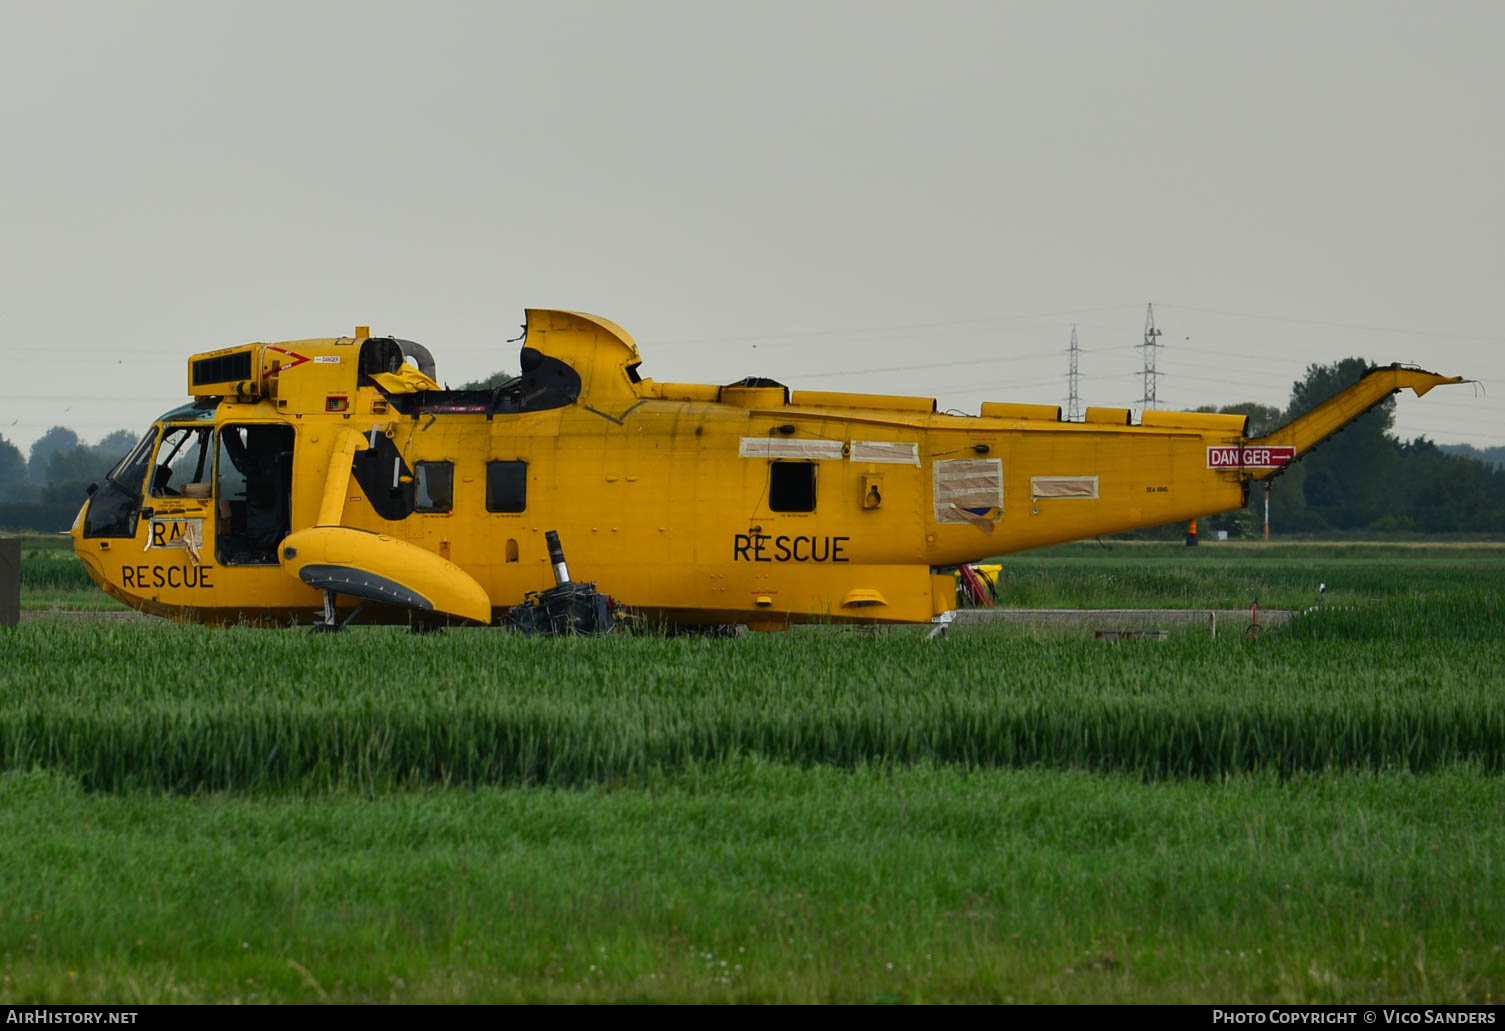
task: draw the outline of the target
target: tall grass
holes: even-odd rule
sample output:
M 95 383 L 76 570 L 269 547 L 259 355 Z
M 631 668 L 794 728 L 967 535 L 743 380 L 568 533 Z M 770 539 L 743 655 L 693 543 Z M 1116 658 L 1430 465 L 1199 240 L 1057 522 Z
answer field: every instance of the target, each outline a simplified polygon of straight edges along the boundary
M 91 590 L 95 588 L 82 564 L 72 553 L 52 549 L 28 548 L 22 552 L 21 571 L 22 591 Z
M 1080 544 L 999 558 L 998 604 L 1008 607 L 1123 607 L 1248 608 L 1255 599 L 1263 606 L 1302 610 L 1317 603 L 1326 583 L 1325 601 L 1332 605 L 1365 604 L 1395 598 L 1432 597 L 1470 589 L 1495 590 L 1505 569 L 1505 548 L 1481 546 L 1437 547 L 1428 549 L 1373 546 L 1294 547 L 1247 545 L 1210 545 L 1192 549 L 1170 544 L 1132 545 L 1116 543 L 1108 547 Z
M 172 1002 L 736 1001 L 741 1002 L 1497 1002 L 1504 990 L 1505 782 L 1463 767 L 1423 777 L 1393 774 L 1138 783 L 1129 778 L 1067 772 L 962 770 L 956 767 L 802 769 L 750 761 L 691 767 L 635 787 L 327 794 L 304 798 L 80 792 L 72 779 L 33 772 L 0 774 L 0 995 L 7 1003 Z
M 0 768 L 46 767 L 75 775 L 89 788 L 314 790 L 422 785 L 636 783 L 658 770 L 749 756 L 785 763 L 853 766 L 869 761 L 1124 771 L 1144 778 L 1220 776 L 1236 772 L 1399 768 L 1418 772 L 1467 761 L 1493 773 L 1505 769 L 1505 609 L 1495 595 L 1467 591 L 1454 597 L 1317 613 L 1256 641 L 1179 634 L 1168 641 L 1107 645 L 1078 636 L 1045 638 L 986 629 L 927 644 L 912 630 L 876 636 L 825 629 L 726 641 L 647 637 L 540 641 L 492 631 L 455 631 L 429 638 L 376 628 L 323 637 L 302 631 L 216 630 L 146 624 L 106 627 L 39 622 L 9 635 L 0 690 Z

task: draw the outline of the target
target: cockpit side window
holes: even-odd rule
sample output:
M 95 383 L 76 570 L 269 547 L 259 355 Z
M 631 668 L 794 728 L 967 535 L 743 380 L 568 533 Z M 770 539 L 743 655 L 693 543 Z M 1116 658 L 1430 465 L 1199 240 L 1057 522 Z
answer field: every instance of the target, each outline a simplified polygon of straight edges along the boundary
M 205 426 L 190 427 L 170 427 L 165 431 L 157 453 L 150 483 L 150 493 L 152 497 L 208 496 L 212 470 L 212 452 L 209 445 L 212 428 Z
M 141 490 L 144 477 L 157 436 L 157 427 L 153 426 L 126 456 L 121 459 L 107 474 L 107 479 L 115 480 L 132 489 Z

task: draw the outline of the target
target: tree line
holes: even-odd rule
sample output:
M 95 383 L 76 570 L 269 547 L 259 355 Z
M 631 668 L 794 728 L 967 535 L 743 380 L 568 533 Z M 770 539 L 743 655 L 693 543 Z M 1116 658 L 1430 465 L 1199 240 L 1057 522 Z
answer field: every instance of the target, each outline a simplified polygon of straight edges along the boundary
M 141 435 L 125 429 L 113 431 L 93 444 L 83 442 L 73 429 L 55 425 L 33 443 L 28 456 L 23 457 L 20 449 L 0 435 L 0 529 L 47 531 L 67 530 L 86 496 L 89 484 L 102 481 L 111 468 L 135 445 Z
M 1393 435 L 1395 400 L 1391 397 L 1273 478 L 1271 528 L 1278 533 L 1319 533 L 1336 531 L 1505 533 L 1505 448 L 1476 449 L 1468 445 L 1438 445 L 1422 437 L 1403 442 Z M 0 434 L 0 529 L 67 530 L 87 494 L 88 484 L 99 481 L 139 438 L 129 430 L 117 430 L 93 444 L 84 443 L 73 430 L 57 425 L 32 444 L 28 457 Z M 1312 364 L 1294 385 L 1285 409 L 1254 402 L 1197 409 L 1249 416 L 1248 437 L 1257 438 L 1301 415 L 1360 378 L 1372 365 L 1360 357 L 1328 365 Z M 1230 536 L 1257 536 L 1262 519 L 1263 489 L 1255 483 L 1246 509 L 1212 518 L 1209 528 L 1229 530 Z M 499 372 L 488 378 L 463 385 L 462 389 L 485 389 L 511 377 Z
M 1499 446 L 1480 448 L 1467 444 L 1440 444 L 1439 447 L 1446 453 L 1460 455 L 1476 459 L 1492 466 L 1505 468 L 1505 446 Z

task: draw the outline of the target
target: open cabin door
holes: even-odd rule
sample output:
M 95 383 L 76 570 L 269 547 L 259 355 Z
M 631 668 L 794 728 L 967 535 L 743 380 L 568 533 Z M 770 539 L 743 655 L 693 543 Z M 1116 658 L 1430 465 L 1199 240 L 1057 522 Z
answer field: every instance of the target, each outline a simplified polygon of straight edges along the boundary
M 224 566 L 278 565 L 278 546 L 290 531 L 294 438 L 293 428 L 284 424 L 228 424 L 219 429 L 215 515 L 215 558 Z

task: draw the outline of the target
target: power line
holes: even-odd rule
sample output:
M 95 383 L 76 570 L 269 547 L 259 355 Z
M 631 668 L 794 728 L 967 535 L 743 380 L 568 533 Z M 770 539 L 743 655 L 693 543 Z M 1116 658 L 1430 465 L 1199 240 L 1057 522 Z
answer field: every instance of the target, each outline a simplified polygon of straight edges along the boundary
M 1019 390 L 1059 383 L 1057 375 L 1046 378 L 1026 381 L 1011 381 L 1004 383 L 979 384 L 975 380 L 964 383 L 945 385 L 929 388 L 931 392 L 956 391 L 966 394 L 976 394 L 984 392 L 1008 390 Z
M 1383 326 L 1374 326 L 1327 320 L 1303 319 L 1274 315 L 1231 311 L 1176 304 L 1162 304 L 1163 308 L 1169 307 L 1181 310 L 1232 317 L 1310 325 L 1429 338 L 1492 343 L 1505 343 L 1505 337 L 1464 334 L 1431 330 L 1414 330 Z
M 1476 431 L 1451 429 L 1453 430 L 1421 431 L 1422 435 L 1436 438 L 1443 434 L 1469 438 L 1468 440 L 1448 441 L 1439 441 L 1443 443 L 1465 443 L 1478 440 L 1505 442 L 1505 435 L 1485 433 Z
M 1250 354 L 1245 352 L 1225 350 L 1210 347 L 1194 342 L 1193 347 L 1194 353 L 1199 354 L 1218 355 L 1233 359 L 1242 361 L 1291 366 L 1308 362 L 1304 359 L 1296 358 L 1273 357 L 1268 355 Z
M 33 394 L 17 395 L 0 395 L 0 401 L 127 401 L 135 403 L 171 403 L 176 400 L 180 403 L 182 395 L 132 395 L 125 397 L 118 393 L 107 395 L 90 395 L 80 394 L 58 395 L 37 395 Z
M 853 377 L 892 372 L 906 372 L 918 370 L 992 364 L 998 362 L 1029 361 L 1060 354 L 1057 350 L 1016 355 L 996 356 L 987 358 L 944 362 L 932 362 L 893 367 L 866 369 L 847 368 L 842 370 L 811 373 L 784 373 L 789 379 L 810 379 L 827 378 L 840 376 Z
M 890 325 L 849 329 L 834 329 L 718 338 L 700 337 L 666 338 L 647 341 L 650 346 L 742 342 L 785 339 L 798 339 L 819 336 L 839 336 L 921 329 L 969 326 L 1038 319 L 1066 317 L 1072 315 L 1126 309 L 1134 305 L 1105 305 L 1054 312 L 986 317 L 973 319 Z
M 1273 389 L 1279 388 L 1281 383 L 1289 381 L 1277 381 L 1261 377 L 1239 376 L 1236 384 L 1231 384 L 1228 376 L 1218 377 L 1201 376 L 1178 372 L 1174 373 L 1167 372 L 1166 375 L 1176 380 L 1186 380 L 1227 385 L 1241 386 L 1247 384 L 1252 384 Z

